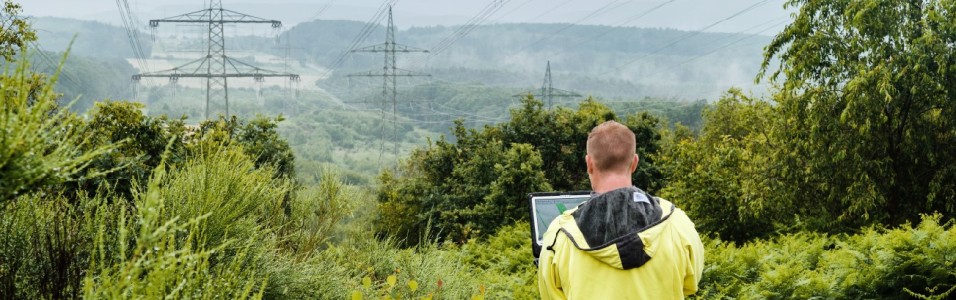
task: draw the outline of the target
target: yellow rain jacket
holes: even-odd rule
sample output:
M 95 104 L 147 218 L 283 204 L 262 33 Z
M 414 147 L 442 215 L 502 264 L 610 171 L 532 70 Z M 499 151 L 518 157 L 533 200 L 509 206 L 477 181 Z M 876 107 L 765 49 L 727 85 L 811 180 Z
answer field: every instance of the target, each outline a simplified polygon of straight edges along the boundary
M 668 201 L 650 196 L 634 186 L 615 190 L 596 196 L 574 209 L 566 211 L 552 222 L 544 235 L 539 264 L 538 286 L 542 299 L 681 299 L 697 291 L 704 264 L 704 249 L 698 234 L 687 215 Z

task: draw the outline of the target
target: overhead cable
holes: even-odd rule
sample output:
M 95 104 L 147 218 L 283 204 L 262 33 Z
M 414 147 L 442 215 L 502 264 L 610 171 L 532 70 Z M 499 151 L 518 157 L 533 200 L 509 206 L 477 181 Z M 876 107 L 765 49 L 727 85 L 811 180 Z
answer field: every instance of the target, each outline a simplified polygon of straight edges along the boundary
M 658 53 L 676 44 L 693 37 L 709 29 L 726 21 L 736 18 L 745 13 L 750 11 L 759 6 L 768 2 L 770 0 L 761 0 L 725 18 L 721 19 L 698 30 L 689 32 L 683 36 L 651 52 L 629 61 L 607 72 L 601 74 L 599 75 L 604 75 L 612 73 L 616 71 L 621 70 L 625 67 L 645 58 Z

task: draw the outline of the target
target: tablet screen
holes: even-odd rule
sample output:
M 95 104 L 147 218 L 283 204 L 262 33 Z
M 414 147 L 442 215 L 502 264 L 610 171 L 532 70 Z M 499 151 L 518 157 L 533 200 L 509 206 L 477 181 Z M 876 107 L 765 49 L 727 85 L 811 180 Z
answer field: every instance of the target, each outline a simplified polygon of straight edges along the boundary
M 531 204 L 532 224 L 532 236 L 534 240 L 535 256 L 536 256 L 542 244 L 543 235 L 552 221 L 566 210 L 575 208 L 580 204 L 590 199 L 590 192 L 571 192 L 569 193 L 533 193 L 529 195 Z

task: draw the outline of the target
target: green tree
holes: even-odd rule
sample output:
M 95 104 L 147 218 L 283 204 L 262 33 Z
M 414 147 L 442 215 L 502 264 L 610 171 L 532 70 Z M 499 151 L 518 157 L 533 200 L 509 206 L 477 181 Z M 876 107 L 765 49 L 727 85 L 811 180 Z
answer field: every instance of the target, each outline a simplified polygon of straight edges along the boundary
M 277 131 L 278 123 L 285 119 L 280 115 L 274 119 L 259 115 L 254 118 L 246 121 L 234 116 L 228 119 L 222 117 L 218 120 L 208 120 L 201 122 L 198 135 L 193 138 L 201 140 L 203 147 L 214 151 L 218 146 L 234 143 L 241 146 L 245 154 L 253 158 L 257 168 L 268 166 L 274 167 L 274 176 L 295 179 L 294 155 L 287 141 L 281 137 Z
M 93 195 L 101 186 L 115 191 L 115 197 L 132 200 L 133 182 L 143 183 L 147 181 L 151 172 L 162 162 L 162 154 L 169 149 L 165 162 L 169 164 L 178 164 L 185 161 L 186 151 L 182 136 L 185 130 L 183 120 L 169 120 L 165 116 L 155 117 L 146 116 L 142 112 L 144 105 L 134 102 L 107 101 L 96 103 L 88 115 L 89 138 L 87 147 L 92 148 L 107 145 L 120 144 L 115 150 L 96 157 L 84 172 L 88 176 L 66 187 L 85 191 Z
M 737 89 L 731 89 L 717 102 L 703 111 L 704 124 L 699 137 L 695 138 L 689 133 L 681 133 L 679 129 L 671 134 L 662 151 L 661 163 L 669 176 L 667 186 L 662 190 L 661 195 L 677 204 L 688 213 L 700 232 L 717 234 L 722 239 L 741 242 L 773 232 L 771 219 L 762 208 L 754 204 L 773 196 L 772 182 L 765 177 L 769 165 L 767 158 L 769 124 L 773 119 L 773 109 L 769 103 L 753 99 L 744 95 Z
M 15 56 L 23 51 L 28 43 L 36 40 L 36 35 L 28 23 L 19 14 L 23 11 L 20 5 L 9 0 L 5 0 L 2 9 L 0 9 L 0 54 L 7 62 L 12 61 Z
M 917 221 L 921 213 L 936 211 L 952 216 L 956 209 L 956 123 L 956 23 L 956 4 L 952 1 L 855 1 L 843 0 L 825 1 L 791 0 L 786 6 L 799 8 L 795 20 L 776 36 L 766 50 L 762 73 L 766 73 L 774 62 L 779 61 L 779 67 L 770 74 L 769 79 L 781 86 L 773 98 L 778 103 L 779 119 L 773 126 L 779 145 L 775 147 L 772 159 L 779 165 L 772 170 L 782 183 L 779 197 L 765 199 L 766 207 L 797 208 L 800 214 L 815 219 L 815 228 L 832 228 L 832 224 L 854 227 L 875 222 L 897 224 L 907 221 Z

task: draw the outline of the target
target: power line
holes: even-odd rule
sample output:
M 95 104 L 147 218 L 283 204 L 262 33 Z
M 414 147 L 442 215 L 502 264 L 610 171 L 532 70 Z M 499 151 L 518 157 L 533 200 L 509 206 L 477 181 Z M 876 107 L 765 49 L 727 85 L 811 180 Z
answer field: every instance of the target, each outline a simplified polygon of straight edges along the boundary
M 399 0 L 385 0 L 373 16 L 365 24 L 359 33 L 350 43 L 343 53 L 336 58 L 328 67 L 326 73 L 321 77 L 325 78 L 341 65 L 348 56 L 350 52 L 358 47 L 371 33 L 375 27 L 380 22 L 392 5 Z
M 149 73 L 148 65 L 145 60 L 147 57 L 139 41 L 138 31 L 135 28 L 135 21 L 136 19 L 131 11 L 127 0 L 115 0 L 129 41 L 133 51 L 134 57 L 142 72 Z M 152 80 L 147 79 L 149 84 L 152 85 Z
M 386 39 L 384 43 L 351 50 L 350 53 L 360 52 L 377 53 L 384 53 L 384 63 L 383 72 L 371 71 L 360 73 L 350 74 L 349 77 L 383 77 L 383 106 L 390 102 L 392 106 L 392 114 L 393 120 L 396 118 L 397 98 L 396 77 L 431 76 L 427 74 L 420 74 L 410 71 L 397 68 L 396 63 L 396 53 L 425 52 L 429 51 L 395 43 L 395 27 L 393 22 L 392 7 L 388 6 L 388 21 L 386 29 Z M 383 108 L 382 147 L 380 154 L 380 162 L 384 152 L 385 143 L 384 134 L 384 127 L 385 113 Z M 393 125 L 393 137 L 395 140 L 395 153 L 397 157 L 398 151 L 397 129 Z
M 36 53 L 40 56 L 42 60 L 46 62 L 52 69 L 57 70 L 59 65 L 54 58 L 50 57 L 42 47 L 35 41 L 30 41 L 30 42 L 36 50 Z M 60 74 L 71 84 L 76 87 L 80 87 L 79 81 L 75 79 L 68 73 L 66 69 L 60 69 Z
M 784 19 L 765 27 L 761 30 L 756 32 L 739 38 L 721 46 L 713 49 L 706 53 L 689 58 L 676 65 L 676 67 L 680 67 L 698 59 L 711 55 L 729 47 L 737 44 L 745 40 L 756 37 L 791 20 L 785 18 Z M 764 22 L 736 33 L 735 35 L 742 35 L 753 29 L 774 21 L 778 21 L 780 19 L 775 19 Z M 655 77 L 661 75 L 664 71 L 659 71 L 653 74 L 647 76 L 649 77 Z
M 569 3 L 573 1 L 571 0 L 565 0 L 567 1 L 561 3 L 542 13 L 535 17 L 531 18 L 528 22 L 533 22 L 548 14 Z
M 431 47 L 431 54 L 425 58 L 421 58 L 411 63 L 411 65 L 417 66 L 421 66 L 427 61 L 436 56 L 441 52 L 448 48 L 462 38 L 466 36 L 502 8 L 506 4 L 511 0 L 493 0 L 474 16 L 468 20 L 465 24 L 457 27 L 452 33 L 441 40 Z
M 520 52 L 538 45 L 544 41 L 551 38 L 555 35 L 569 28 L 579 24 L 589 19 L 605 13 L 616 8 L 618 8 L 632 1 L 626 1 L 622 3 L 612 7 L 612 5 L 617 4 L 619 0 L 612 0 L 612 1 L 583 17 L 554 31 L 547 34 L 541 38 L 533 42 L 518 50 L 517 52 Z
M 604 75 L 609 74 L 615 71 L 620 70 L 627 66 L 647 57 L 658 53 L 674 45 L 697 35 L 715 26 L 724 22 L 735 18 L 769 1 L 770 0 L 761 0 L 727 17 L 717 21 L 698 30 L 690 32 L 679 38 L 661 47 L 650 53 L 646 53 L 645 55 L 629 61 L 607 72 L 598 75 Z
M 492 15 L 501 9 L 509 0 L 494 0 L 481 11 L 470 19 L 465 25 L 459 27 L 449 36 L 432 46 L 432 56 L 438 55 L 441 52 L 449 47 L 463 37 L 467 35 Z
M 758 36 L 780 25 L 784 24 L 791 20 L 785 19 L 770 25 L 759 31 L 740 38 L 722 46 L 714 49 L 704 54 L 699 55 L 686 60 L 679 64 L 678 66 L 681 66 L 695 60 L 715 53 L 719 51 L 748 39 Z M 776 20 L 770 20 L 739 32 L 735 34 L 737 35 L 744 34 L 751 29 L 752 29 Z
M 492 23 L 496 23 L 506 17 L 517 11 L 519 9 L 534 1 L 535 0 L 526 0 L 526 1 L 513 8 L 513 9 L 503 14 L 499 17 L 496 19 L 492 21 Z
M 330 0 L 309 18 L 306 20 L 315 20 L 327 10 L 335 1 L 336 0 Z
M 543 98 L 550 109 L 553 107 L 553 99 L 556 97 L 560 98 L 581 97 L 581 95 L 574 92 L 553 88 L 553 86 L 550 61 L 548 61 L 545 75 L 543 83 L 540 89 L 540 93 L 533 95 Z M 529 94 L 535 91 L 529 91 L 522 94 L 515 95 L 513 96 L 519 97 Z
M 609 29 L 580 42 L 566 49 L 573 49 L 596 39 L 604 36 L 620 28 L 624 25 L 628 24 L 642 18 L 659 9 L 667 5 L 676 1 L 677 0 L 669 0 L 651 8 L 641 13 L 628 18 L 620 22 L 613 26 Z

